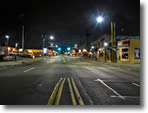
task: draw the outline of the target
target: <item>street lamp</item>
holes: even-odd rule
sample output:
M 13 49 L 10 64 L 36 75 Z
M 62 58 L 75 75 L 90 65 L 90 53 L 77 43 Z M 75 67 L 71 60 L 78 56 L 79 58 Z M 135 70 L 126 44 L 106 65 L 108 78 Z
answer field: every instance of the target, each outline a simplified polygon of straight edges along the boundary
M 77 47 L 77 44 L 75 44 L 75 47 Z
M 54 38 L 54 36 L 50 36 L 50 40 L 53 40 Z
M 49 38 L 51 40 L 47 43 L 49 43 L 51 48 L 52 48 L 54 44 L 53 44 L 52 40 L 54 40 L 54 36 L 51 35 Z
M 9 35 L 5 35 L 5 37 L 7 40 L 7 44 L 6 45 L 8 46 L 10 36 L 9 38 Z
M 104 42 L 105 54 L 105 63 L 107 60 L 107 49 L 108 43 L 106 42 Z
M 115 22 L 111 22 L 111 36 L 112 48 L 112 55 L 111 53 L 112 58 L 111 59 L 113 63 L 115 59 L 116 62 L 116 53 L 113 49 L 116 48 L 117 50 L 116 45 L 116 26 Z M 96 19 L 97 23 L 99 23 L 103 22 L 104 18 L 102 16 L 98 16 Z
M 96 19 L 97 23 L 100 23 L 104 21 L 102 20 L 104 20 L 102 16 L 98 16 Z
M 104 42 L 104 47 L 107 47 L 108 45 L 108 43 L 106 42 Z
M 93 49 L 94 49 L 94 46 L 90 47 Z
M 58 46 L 59 45 L 54 46 L 57 48 Z
M 46 36 L 45 35 L 41 35 L 42 39 L 43 37 L 43 42 L 42 47 L 43 45 L 42 49 L 43 47 L 42 51 L 44 51 L 42 52 L 44 57 L 44 52 L 45 39 Z

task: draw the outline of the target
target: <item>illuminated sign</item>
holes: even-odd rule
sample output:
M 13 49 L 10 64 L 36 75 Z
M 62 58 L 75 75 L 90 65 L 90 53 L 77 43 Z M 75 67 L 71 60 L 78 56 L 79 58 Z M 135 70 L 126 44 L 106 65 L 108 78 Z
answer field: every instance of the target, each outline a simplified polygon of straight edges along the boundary
M 128 40 L 129 41 L 118 42 L 118 47 L 128 47 L 130 45 L 130 41 Z

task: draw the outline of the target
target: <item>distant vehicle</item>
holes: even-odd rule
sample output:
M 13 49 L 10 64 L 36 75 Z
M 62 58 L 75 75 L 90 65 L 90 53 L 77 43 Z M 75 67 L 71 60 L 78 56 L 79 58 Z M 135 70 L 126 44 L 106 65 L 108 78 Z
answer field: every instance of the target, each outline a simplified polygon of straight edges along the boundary
M 68 52 L 65 52 L 64 55 L 68 55 Z

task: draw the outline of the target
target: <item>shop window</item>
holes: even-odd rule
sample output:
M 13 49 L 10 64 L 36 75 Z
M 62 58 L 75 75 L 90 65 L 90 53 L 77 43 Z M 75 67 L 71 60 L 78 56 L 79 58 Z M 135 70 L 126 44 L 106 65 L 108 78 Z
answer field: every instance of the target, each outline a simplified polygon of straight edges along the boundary
M 135 59 L 140 59 L 140 48 L 135 48 Z
M 100 55 L 98 56 L 103 57 L 103 51 L 98 54 Z
M 123 50 L 122 48 L 122 59 L 128 59 L 128 48 L 124 48 Z

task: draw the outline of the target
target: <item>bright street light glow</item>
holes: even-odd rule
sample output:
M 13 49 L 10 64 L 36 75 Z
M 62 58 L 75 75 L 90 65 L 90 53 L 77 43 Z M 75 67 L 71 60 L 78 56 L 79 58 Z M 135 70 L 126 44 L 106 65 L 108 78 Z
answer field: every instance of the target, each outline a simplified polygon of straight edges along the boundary
M 75 47 L 77 47 L 77 44 L 75 44 Z
M 94 46 L 90 47 L 93 49 L 94 49 Z
M 96 19 L 98 23 L 101 23 L 103 21 L 103 17 L 102 16 L 98 16 L 100 17 L 96 17 L 98 18 Z
M 16 43 L 15 45 L 16 49 L 18 47 L 18 43 Z
M 5 38 L 9 39 L 9 35 L 6 35 Z
M 50 39 L 53 40 L 55 38 L 52 36 L 50 36 Z
M 58 46 L 59 45 L 54 46 L 57 48 Z
M 106 42 L 104 42 L 104 46 L 107 47 L 108 45 L 108 43 Z

